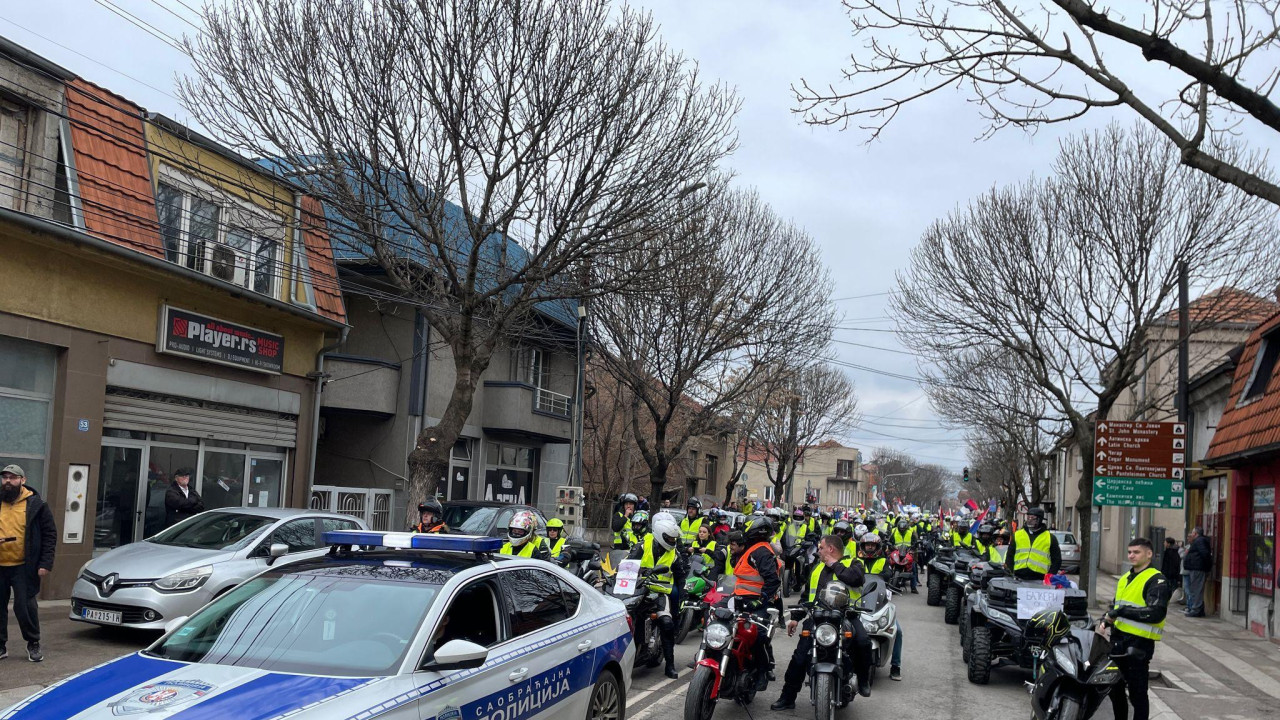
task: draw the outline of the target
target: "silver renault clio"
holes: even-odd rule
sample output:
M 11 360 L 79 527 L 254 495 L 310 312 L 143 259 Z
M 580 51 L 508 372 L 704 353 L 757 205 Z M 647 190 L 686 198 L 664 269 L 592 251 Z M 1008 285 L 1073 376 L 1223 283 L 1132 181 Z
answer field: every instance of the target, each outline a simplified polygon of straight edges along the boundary
M 191 615 L 206 603 L 277 562 L 318 556 L 327 552 L 321 536 L 327 531 L 368 529 L 363 520 L 340 514 L 297 509 L 238 507 L 206 511 L 185 520 L 145 540 L 115 548 L 85 564 L 73 588 L 70 619 L 102 625 L 160 630 L 173 618 Z

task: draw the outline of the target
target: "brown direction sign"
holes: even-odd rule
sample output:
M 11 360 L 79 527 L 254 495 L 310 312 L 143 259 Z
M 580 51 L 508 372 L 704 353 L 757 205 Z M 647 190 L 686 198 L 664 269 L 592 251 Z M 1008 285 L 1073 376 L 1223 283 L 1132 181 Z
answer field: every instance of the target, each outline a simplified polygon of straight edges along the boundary
M 1184 475 L 1188 449 L 1185 423 L 1164 423 L 1129 421 L 1104 421 L 1098 423 L 1095 439 L 1095 505 L 1125 505 L 1147 507 L 1181 507 Z M 1150 481 L 1165 481 L 1154 484 Z

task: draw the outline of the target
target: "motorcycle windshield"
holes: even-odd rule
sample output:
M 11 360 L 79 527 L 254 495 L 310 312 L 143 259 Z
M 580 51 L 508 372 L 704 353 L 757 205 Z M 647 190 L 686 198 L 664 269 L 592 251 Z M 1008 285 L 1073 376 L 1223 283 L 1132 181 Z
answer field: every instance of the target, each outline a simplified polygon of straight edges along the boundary
M 731 575 L 727 576 L 724 576 L 718 581 L 716 590 L 721 596 L 733 594 L 736 588 L 736 577 Z

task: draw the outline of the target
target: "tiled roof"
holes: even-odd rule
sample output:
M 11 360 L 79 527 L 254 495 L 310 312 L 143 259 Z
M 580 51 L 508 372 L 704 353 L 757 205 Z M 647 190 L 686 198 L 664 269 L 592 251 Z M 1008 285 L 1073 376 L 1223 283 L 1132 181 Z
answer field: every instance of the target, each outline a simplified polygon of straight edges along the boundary
M 303 228 L 302 234 L 308 253 L 307 260 L 309 265 L 317 310 L 327 318 L 345 322 L 346 318 L 344 303 L 339 285 L 331 244 L 322 205 L 315 197 L 303 196 L 302 202 Z
M 1267 319 L 1280 310 L 1280 304 L 1245 291 L 1230 287 L 1223 287 L 1209 292 L 1188 304 L 1189 321 L 1193 325 L 1208 323 L 1233 323 L 1253 326 Z M 1178 312 L 1174 310 L 1164 316 L 1163 322 L 1176 324 L 1178 320 Z
M 126 100 L 79 77 L 68 83 L 66 96 L 71 129 L 73 153 L 77 172 L 86 230 L 97 237 L 155 257 L 164 257 L 143 131 L 142 109 Z
M 1207 460 L 1227 460 L 1246 452 L 1274 446 L 1280 451 L 1280 372 L 1274 372 L 1262 395 L 1241 405 L 1240 400 L 1250 379 L 1264 336 L 1280 329 L 1280 312 L 1275 312 L 1254 330 L 1247 341 L 1242 355 L 1236 367 L 1227 408 L 1219 422 L 1207 455 Z

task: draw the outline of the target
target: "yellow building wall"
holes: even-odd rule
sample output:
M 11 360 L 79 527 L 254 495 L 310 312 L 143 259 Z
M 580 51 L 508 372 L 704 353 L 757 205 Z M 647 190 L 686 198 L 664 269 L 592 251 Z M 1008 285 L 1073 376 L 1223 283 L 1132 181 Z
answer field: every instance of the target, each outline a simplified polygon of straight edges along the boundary
M 164 303 L 282 335 L 285 339 L 284 373 L 301 377 L 312 371 L 316 352 L 324 345 L 324 326 L 251 301 L 248 290 L 239 299 L 227 292 L 98 251 L 72 246 L 68 242 L 11 226 L 0 226 L 0 253 L 4 269 L 4 291 L 0 293 L 0 311 L 109 335 L 156 344 L 160 305 Z

